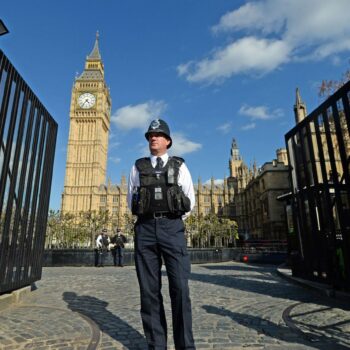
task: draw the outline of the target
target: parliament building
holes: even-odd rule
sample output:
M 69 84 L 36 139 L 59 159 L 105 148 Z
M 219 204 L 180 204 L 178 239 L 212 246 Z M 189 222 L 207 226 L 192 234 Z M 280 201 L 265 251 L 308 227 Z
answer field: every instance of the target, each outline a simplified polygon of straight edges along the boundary
M 93 49 L 86 59 L 84 71 L 75 78 L 72 91 L 70 109 L 70 126 L 67 151 L 66 169 L 61 208 L 61 213 L 69 213 L 77 215 L 87 212 L 108 211 L 111 216 L 113 225 L 123 226 L 127 216 L 132 217 L 127 205 L 127 179 L 123 175 L 120 184 L 113 184 L 106 180 L 106 173 L 111 110 L 112 103 L 109 89 L 105 83 L 104 68 L 99 49 L 98 34 Z M 202 183 L 201 179 L 195 184 L 196 204 L 192 214 L 199 215 L 215 214 L 219 216 L 237 220 L 239 232 L 252 238 L 277 239 L 284 238 L 286 233 L 286 222 L 283 203 L 276 200 L 278 196 L 289 191 L 288 166 L 287 151 L 279 148 L 276 152 L 276 159 L 266 163 L 259 169 L 255 163 L 248 168 L 239 152 L 237 141 L 233 138 L 230 152 L 229 167 L 229 176 L 221 183 L 217 183 L 213 177 L 209 183 Z M 297 107 L 300 111 L 304 105 Z

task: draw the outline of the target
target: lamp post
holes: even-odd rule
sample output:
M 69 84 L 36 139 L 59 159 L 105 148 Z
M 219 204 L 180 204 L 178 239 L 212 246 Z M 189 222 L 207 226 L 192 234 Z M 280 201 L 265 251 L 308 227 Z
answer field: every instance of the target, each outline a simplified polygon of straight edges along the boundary
M 0 20 L 0 36 L 5 34 L 9 33 L 9 31 L 1 19 Z

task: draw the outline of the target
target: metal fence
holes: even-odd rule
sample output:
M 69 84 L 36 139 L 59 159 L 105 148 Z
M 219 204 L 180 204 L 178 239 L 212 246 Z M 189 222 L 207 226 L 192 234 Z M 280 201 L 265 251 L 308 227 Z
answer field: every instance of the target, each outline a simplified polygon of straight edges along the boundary
M 239 244 L 242 253 L 251 253 L 272 252 L 287 252 L 287 241 L 285 240 L 247 240 Z
M 293 212 L 292 216 L 288 214 L 288 239 L 290 258 L 294 275 L 331 284 L 334 288 L 350 290 L 350 133 L 350 107 L 349 103 L 350 93 L 350 82 L 348 82 L 307 117 L 286 134 L 285 138 L 288 152 L 292 192 L 287 204 L 287 212 Z
M 41 278 L 42 264 L 45 235 L 55 149 L 57 129 L 56 123 L 2 51 L 0 51 L 0 204 L 0 294 L 26 286 Z

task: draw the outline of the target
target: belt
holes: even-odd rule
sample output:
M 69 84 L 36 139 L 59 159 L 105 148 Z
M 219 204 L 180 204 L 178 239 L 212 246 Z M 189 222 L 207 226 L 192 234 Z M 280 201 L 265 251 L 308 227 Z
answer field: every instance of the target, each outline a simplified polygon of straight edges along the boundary
M 173 214 L 174 213 L 160 212 L 157 212 L 153 213 L 142 215 L 139 216 L 139 219 L 159 219 L 164 218 L 173 219 L 177 219 L 181 217 L 181 215 Z

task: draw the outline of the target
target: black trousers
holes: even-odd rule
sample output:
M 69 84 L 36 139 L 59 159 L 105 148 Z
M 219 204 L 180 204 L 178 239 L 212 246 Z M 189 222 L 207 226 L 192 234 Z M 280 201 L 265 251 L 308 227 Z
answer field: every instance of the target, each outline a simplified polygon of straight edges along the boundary
M 149 349 L 162 350 L 167 349 L 167 326 L 161 290 L 162 285 L 161 276 L 162 259 L 165 263 L 169 284 L 169 292 L 171 300 L 174 344 L 177 350 L 184 349 L 195 349 L 192 331 L 192 323 L 191 302 L 189 294 L 188 280 L 190 272 L 190 261 L 186 246 L 184 231 L 184 224 L 181 218 L 174 219 L 164 218 L 156 219 L 139 219 L 135 225 L 135 262 L 141 297 L 141 315 L 143 326 Z
M 104 258 L 106 253 L 105 250 L 101 249 L 95 248 L 95 266 L 103 266 L 104 264 Z
M 111 250 L 111 254 L 112 252 L 114 266 L 122 266 L 123 264 L 123 258 L 124 254 L 123 251 L 124 249 L 120 246 L 118 246 Z

